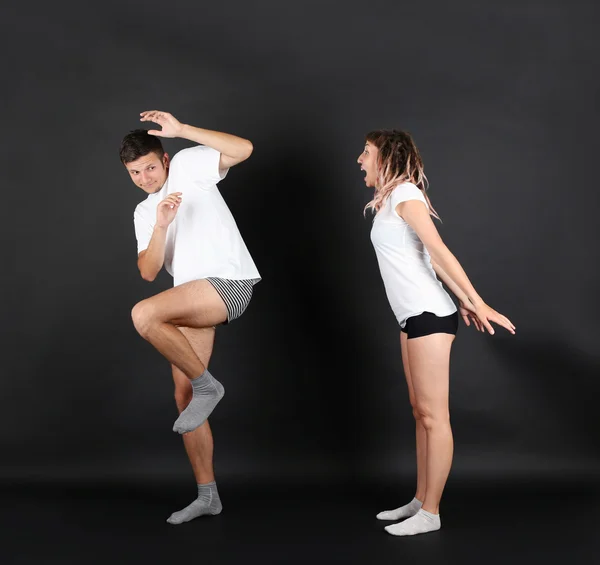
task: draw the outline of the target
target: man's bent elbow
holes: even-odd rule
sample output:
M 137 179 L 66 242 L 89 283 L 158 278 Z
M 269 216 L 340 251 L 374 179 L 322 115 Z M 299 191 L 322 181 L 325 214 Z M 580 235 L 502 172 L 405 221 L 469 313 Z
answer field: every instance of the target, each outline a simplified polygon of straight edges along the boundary
M 139 265 L 138 264 L 138 268 L 141 276 L 143 280 L 150 282 L 154 281 L 157 275 L 157 272 L 152 272 L 148 270 L 143 268 Z
M 155 280 L 156 276 L 156 274 L 147 273 L 142 271 L 140 271 L 141 276 L 145 281 L 152 282 Z
M 251 155 L 253 151 L 253 145 L 251 141 L 245 139 L 243 156 L 244 160 L 249 158 Z

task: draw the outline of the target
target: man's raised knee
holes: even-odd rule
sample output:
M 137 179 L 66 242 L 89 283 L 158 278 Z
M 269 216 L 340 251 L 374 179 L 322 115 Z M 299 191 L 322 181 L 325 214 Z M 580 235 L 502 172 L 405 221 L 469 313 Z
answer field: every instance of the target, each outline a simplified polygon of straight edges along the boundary
M 153 316 L 154 308 L 152 304 L 149 300 L 142 300 L 134 306 L 131 313 L 134 326 L 138 332 L 143 337 L 147 337 L 148 331 L 153 321 Z

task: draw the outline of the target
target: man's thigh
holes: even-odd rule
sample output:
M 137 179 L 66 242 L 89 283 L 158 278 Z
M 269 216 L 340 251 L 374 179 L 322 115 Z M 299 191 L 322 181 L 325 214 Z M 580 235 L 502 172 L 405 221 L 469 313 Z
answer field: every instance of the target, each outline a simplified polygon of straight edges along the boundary
M 215 337 L 215 326 L 203 328 L 192 328 L 179 325 L 178 329 L 185 337 L 198 357 L 205 367 L 208 367 L 213 349 Z M 176 386 L 189 386 L 189 380 L 185 374 L 179 369 L 175 365 L 171 365 L 174 379 Z
M 210 328 L 227 321 L 227 308 L 221 297 L 209 281 L 202 279 L 183 284 L 167 290 L 146 300 L 151 309 L 152 315 L 162 321 L 188 328 Z

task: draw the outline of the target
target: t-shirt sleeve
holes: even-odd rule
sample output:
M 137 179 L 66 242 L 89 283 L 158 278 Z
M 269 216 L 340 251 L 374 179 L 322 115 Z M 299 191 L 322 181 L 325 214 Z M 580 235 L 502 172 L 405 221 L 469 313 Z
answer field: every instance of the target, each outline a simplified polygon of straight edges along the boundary
M 392 210 L 397 216 L 396 207 L 399 203 L 411 200 L 418 200 L 424 203 L 429 210 L 429 207 L 422 191 L 415 185 L 411 183 L 403 183 L 394 190 L 390 196 Z
M 221 174 L 219 167 L 221 153 L 211 147 L 199 145 L 195 147 L 182 150 L 175 157 L 178 161 L 177 166 L 181 167 L 190 179 L 201 188 L 205 189 L 209 189 L 225 178 L 228 169 Z
M 148 247 L 153 234 L 154 226 L 148 219 L 144 217 L 142 213 L 136 209 L 134 212 L 134 225 L 137 242 L 137 247 L 138 255 Z

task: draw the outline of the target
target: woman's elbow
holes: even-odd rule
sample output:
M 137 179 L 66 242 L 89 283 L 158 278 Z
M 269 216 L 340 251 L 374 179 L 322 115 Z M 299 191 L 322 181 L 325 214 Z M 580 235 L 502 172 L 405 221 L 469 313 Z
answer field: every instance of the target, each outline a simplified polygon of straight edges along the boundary
M 448 258 L 452 257 L 452 253 L 446 245 L 442 243 L 438 243 L 438 244 L 428 247 L 428 249 L 432 263 L 438 265 L 443 266 L 445 262 Z

